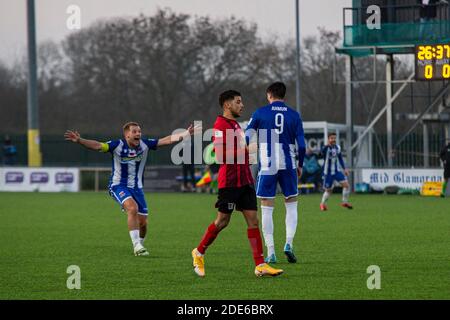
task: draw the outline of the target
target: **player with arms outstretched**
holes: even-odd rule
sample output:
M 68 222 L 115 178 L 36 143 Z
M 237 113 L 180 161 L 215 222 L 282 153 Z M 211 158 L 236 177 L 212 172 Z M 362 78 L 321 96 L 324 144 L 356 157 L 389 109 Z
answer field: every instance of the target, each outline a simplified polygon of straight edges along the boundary
M 285 200 L 286 214 L 285 218 L 286 230 L 286 240 L 284 250 L 289 263 L 297 263 L 293 248 L 293 242 L 297 227 L 298 215 L 298 179 L 301 175 L 306 147 L 302 120 L 300 114 L 285 104 L 286 86 L 281 82 L 275 82 L 267 88 L 266 95 L 269 105 L 259 108 L 252 116 L 246 129 L 246 136 L 248 142 L 257 131 L 258 135 L 259 168 L 256 191 L 257 197 L 261 198 L 262 226 L 267 252 L 266 263 L 277 263 L 275 252 L 273 216 L 277 185 L 281 187 Z M 296 160 L 298 156 L 298 165 Z
M 328 136 L 328 144 L 324 146 L 321 152 L 321 156 L 324 160 L 323 168 L 324 192 L 320 206 L 320 210 L 324 211 L 328 210 L 326 203 L 332 192 L 334 182 L 337 181 L 342 187 L 342 201 L 341 206 L 349 209 L 353 209 L 353 207 L 349 202 L 350 189 L 347 179 L 349 173 L 348 169 L 346 169 L 340 146 L 336 144 L 336 134 L 331 132 Z
M 218 177 L 218 200 L 215 205 L 218 210 L 216 220 L 208 226 L 198 246 L 192 250 L 193 265 L 195 273 L 201 277 L 205 277 L 204 256 L 207 249 L 213 242 L 221 231 L 229 224 L 234 209 L 242 212 L 248 226 L 247 234 L 253 254 L 255 265 L 255 276 L 276 276 L 281 274 L 284 270 L 272 268 L 264 262 L 262 241 L 258 225 L 257 208 L 257 203 L 253 179 L 250 171 L 248 150 L 245 141 L 244 133 L 236 120 L 242 113 L 244 107 L 240 93 L 233 90 L 222 92 L 219 98 L 219 103 L 223 110 L 223 115 L 217 117 L 214 127 L 213 143 L 217 161 L 220 165 Z
M 169 145 L 176 142 L 194 133 L 194 129 L 191 125 L 186 131 L 179 134 L 175 134 L 159 139 L 150 139 L 142 138 L 140 125 L 135 122 L 128 122 L 123 127 L 123 139 L 109 141 L 104 143 L 94 140 L 83 139 L 77 131 L 67 130 L 64 136 L 66 140 L 79 144 L 89 149 L 105 153 L 108 152 L 112 154 L 112 172 L 109 184 L 109 193 L 121 206 L 128 216 L 128 225 L 129 233 L 132 243 L 135 256 L 144 256 L 149 255 L 148 251 L 143 245 L 147 231 L 147 222 L 148 210 L 143 191 L 143 174 L 149 150 L 156 150 L 157 147 Z

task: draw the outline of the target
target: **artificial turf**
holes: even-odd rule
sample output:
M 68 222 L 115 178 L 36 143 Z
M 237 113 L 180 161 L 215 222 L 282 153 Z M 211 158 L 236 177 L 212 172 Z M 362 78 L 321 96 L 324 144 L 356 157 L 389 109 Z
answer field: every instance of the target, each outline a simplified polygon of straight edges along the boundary
M 320 195 L 308 195 L 301 198 L 299 208 L 299 222 L 294 248 L 299 261 L 296 265 L 287 263 L 282 251 L 285 236 L 284 207 L 281 198 L 277 199 L 274 215 L 275 239 L 278 261 L 276 267 L 284 269 L 285 273 L 277 278 L 256 278 L 253 272 L 254 267 L 244 220 L 240 213 L 234 213 L 230 224 L 218 237 L 205 256 L 206 278 L 198 278 L 192 270 L 191 251 L 198 243 L 206 228 L 216 216 L 214 205 L 216 196 L 204 194 L 145 194 L 150 210 L 148 237 L 145 243 L 150 252 L 150 257 L 133 257 L 125 216 L 115 202 L 105 193 L 82 192 L 78 193 L 0 193 L 0 299 L 271 299 L 450 299 L 450 200 L 417 196 L 351 195 L 355 210 L 347 210 L 339 206 L 339 195 L 334 195 L 329 202 L 329 212 L 319 212 Z M 66 271 L 69 265 L 78 265 L 81 271 L 81 290 L 69 290 L 65 284 L 69 275 Z M 372 265 L 380 266 L 381 273 L 381 290 L 367 289 L 367 268 Z

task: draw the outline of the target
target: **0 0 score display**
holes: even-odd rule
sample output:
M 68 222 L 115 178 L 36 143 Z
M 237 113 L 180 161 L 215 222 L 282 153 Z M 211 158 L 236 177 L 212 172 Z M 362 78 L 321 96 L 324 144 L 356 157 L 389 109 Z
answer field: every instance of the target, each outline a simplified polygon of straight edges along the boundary
M 416 76 L 416 80 L 441 80 L 450 79 L 450 44 L 437 44 L 435 45 L 420 45 L 416 46 L 415 54 Z

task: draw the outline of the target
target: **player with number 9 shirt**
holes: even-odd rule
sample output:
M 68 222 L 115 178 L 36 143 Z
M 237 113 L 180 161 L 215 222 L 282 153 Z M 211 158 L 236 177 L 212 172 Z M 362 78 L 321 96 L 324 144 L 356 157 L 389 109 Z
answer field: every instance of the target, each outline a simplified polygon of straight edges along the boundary
M 279 184 L 285 197 L 286 217 L 286 242 L 283 249 L 289 263 L 295 263 L 297 259 L 293 250 L 293 240 L 296 232 L 298 217 L 297 208 L 298 178 L 301 174 L 306 147 L 302 120 L 299 113 L 287 106 L 284 100 L 286 93 L 286 85 L 281 82 L 275 82 L 266 89 L 266 98 L 270 104 L 258 109 L 252 116 L 246 129 L 247 142 L 258 130 L 259 160 L 259 169 L 256 192 L 258 197 L 261 198 L 262 226 L 266 245 L 268 249 L 266 263 L 277 263 L 275 252 L 273 230 L 273 214 L 277 185 Z

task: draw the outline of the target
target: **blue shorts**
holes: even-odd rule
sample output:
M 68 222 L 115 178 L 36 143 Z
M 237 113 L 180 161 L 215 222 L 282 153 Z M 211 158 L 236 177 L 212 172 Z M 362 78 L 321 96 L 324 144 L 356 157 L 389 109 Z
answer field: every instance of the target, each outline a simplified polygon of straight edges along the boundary
M 138 213 L 142 215 L 148 215 L 148 210 L 143 191 L 139 188 L 131 188 L 124 186 L 111 186 L 109 190 L 111 195 L 123 208 L 123 204 L 127 199 L 131 198 L 137 203 L 138 207 Z
M 326 189 L 330 189 L 333 187 L 334 181 L 340 182 L 347 181 L 347 179 L 345 175 L 341 172 L 337 172 L 333 175 L 324 175 L 323 179 L 324 181 L 324 188 Z
M 293 197 L 298 195 L 298 176 L 296 170 L 279 170 L 276 174 L 270 175 L 266 175 L 259 173 L 257 181 L 257 188 L 256 193 L 258 198 L 275 198 L 276 195 L 277 183 L 279 183 L 285 198 Z

